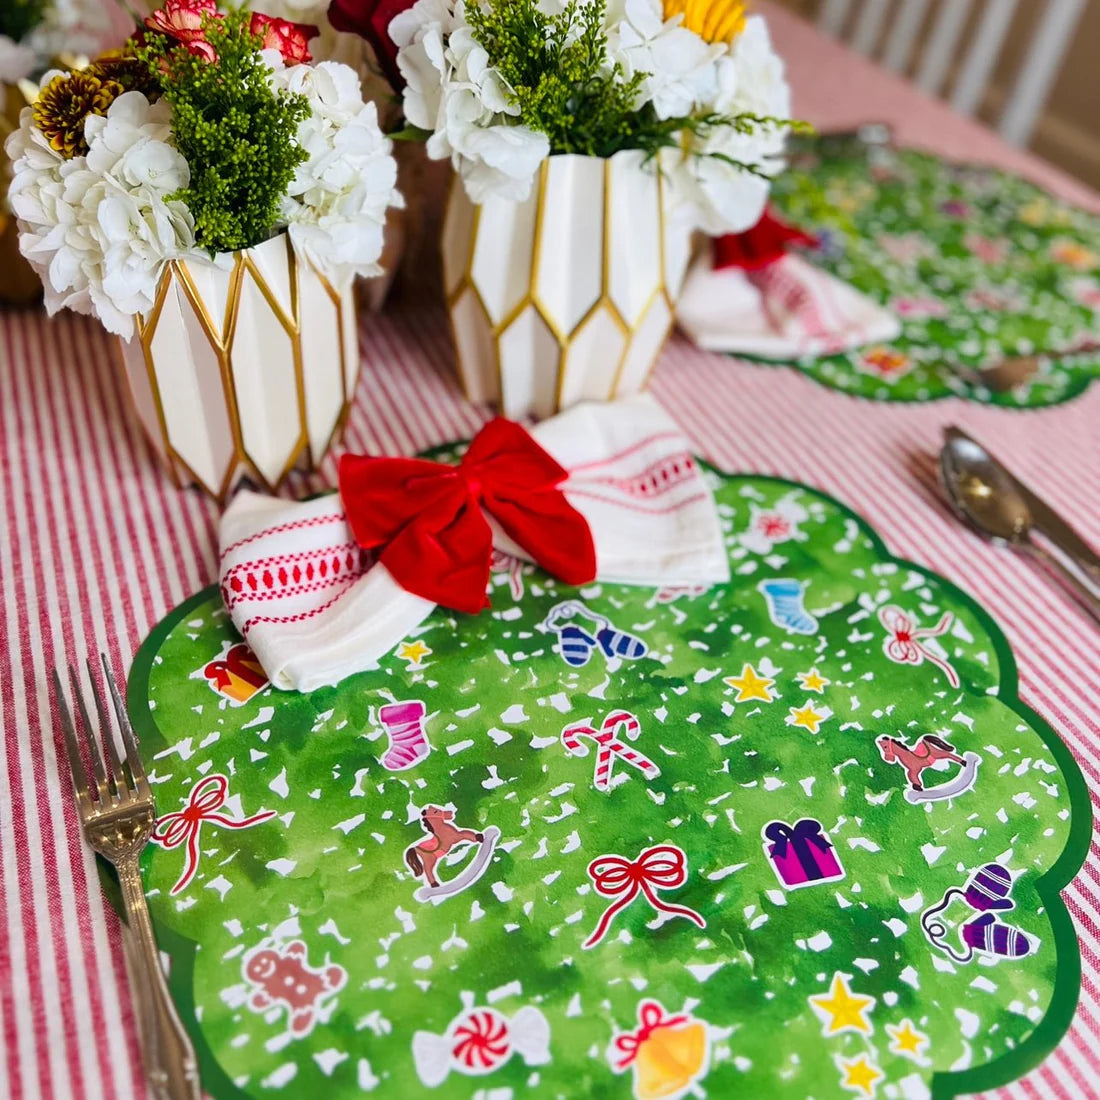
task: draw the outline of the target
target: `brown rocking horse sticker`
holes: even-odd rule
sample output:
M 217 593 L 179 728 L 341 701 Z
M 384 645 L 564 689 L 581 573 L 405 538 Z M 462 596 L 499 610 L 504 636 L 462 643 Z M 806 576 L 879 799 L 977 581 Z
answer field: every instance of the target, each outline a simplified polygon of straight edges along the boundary
M 405 862 L 414 875 L 423 878 L 425 884 L 416 890 L 414 896 L 417 901 L 432 901 L 436 903 L 465 889 L 480 879 L 486 870 L 500 832 L 495 826 L 489 826 L 483 831 L 467 830 L 454 824 L 455 809 L 433 805 L 425 806 L 420 814 L 420 822 L 426 836 L 410 845 L 404 852 Z M 464 849 L 471 845 L 477 846 L 474 858 L 454 877 L 441 881 L 435 872 L 442 861 L 444 865 L 454 861 L 446 859 L 452 851 Z
M 905 799 L 914 804 L 942 800 L 965 793 L 973 788 L 981 758 L 977 753 L 969 752 L 959 755 L 952 744 L 933 734 L 924 734 L 911 748 L 904 739 L 886 736 L 879 737 L 876 743 L 883 760 L 888 763 L 896 763 L 904 769 L 909 781 L 909 787 L 905 792 Z M 940 766 L 943 762 L 959 765 L 959 769 L 953 778 L 931 787 L 925 785 L 922 774 L 929 769 L 942 770 Z

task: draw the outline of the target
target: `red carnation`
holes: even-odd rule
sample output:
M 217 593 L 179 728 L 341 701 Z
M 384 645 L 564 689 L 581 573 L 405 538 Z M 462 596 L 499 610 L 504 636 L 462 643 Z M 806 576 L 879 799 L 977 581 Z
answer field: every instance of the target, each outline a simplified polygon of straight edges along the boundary
M 388 34 L 389 25 L 395 17 L 413 6 L 415 0 L 331 0 L 328 12 L 329 21 L 336 30 L 356 34 L 366 39 L 370 45 L 385 75 L 395 89 L 400 90 L 405 83 L 396 64 L 397 48 Z
M 250 30 L 252 34 L 260 36 L 262 49 L 277 49 L 288 65 L 308 63 L 312 60 L 308 42 L 319 34 L 319 29 L 315 25 L 299 23 L 254 12 L 251 17 Z
M 166 0 L 163 7 L 151 13 L 145 20 L 145 26 L 180 42 L 191 52 L 210 62 L 216 61 L 216 53 L 212 45 L 206 40 L 204 24 L 210 18 L 218 19 L 222 18 L 217 9 L 216 0 Z

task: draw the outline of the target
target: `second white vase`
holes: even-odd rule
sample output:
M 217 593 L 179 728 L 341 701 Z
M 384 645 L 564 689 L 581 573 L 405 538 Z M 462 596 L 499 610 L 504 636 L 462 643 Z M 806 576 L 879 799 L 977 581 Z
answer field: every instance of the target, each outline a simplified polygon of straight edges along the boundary
M 606 159 L 562 154 L 544 161 L 530 198 L 522 202 L 494 200 L 475 206 L 457 181 L 450 195 L 443 236 L 444 279 L 461 380 L 469 400 L 495 403 L 504 415 L 545 417 L 582 400 L 609 400 L 642 390 L 668 334 L 690 252 L 690 231 L 671 216 L 657 160 L 631 149 Z

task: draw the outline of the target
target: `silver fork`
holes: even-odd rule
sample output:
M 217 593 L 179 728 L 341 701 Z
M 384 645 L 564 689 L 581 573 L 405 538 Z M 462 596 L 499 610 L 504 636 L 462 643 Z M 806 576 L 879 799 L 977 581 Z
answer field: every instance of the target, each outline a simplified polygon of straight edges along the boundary
M 172 1001 L 161 965 L 140 874 L 139 855 L 151 836 L 156 822 L 155 804 L 123 701 L 105 654 L 100 657 L 125 751 L 125 767 L 119 757 L 108 713 L 96 684 L 95 669 L 89 658 L 87 666 L 99 728 L 98 738 L 81 691 L 76 669 L 69 665 L 69 674 L 96 780 L 92 782 L 82 760 L 80 742 L 56 667 L 53 671 L 53 680 L 83 832 L 88 844 L 117 869 L 123 896 L 137 1017 L 146 1072 L 155 1095 L 163 1100 L 198 1100 L 202 1097 L 195 1052 Z

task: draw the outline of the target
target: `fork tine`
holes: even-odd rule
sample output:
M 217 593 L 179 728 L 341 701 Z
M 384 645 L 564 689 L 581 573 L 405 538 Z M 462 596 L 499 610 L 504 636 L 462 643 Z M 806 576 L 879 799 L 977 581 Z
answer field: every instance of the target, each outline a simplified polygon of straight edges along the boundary
M 60 677 L 55 666 L 52 671 L 53 686 L 60 716 L 71 774 L 79 812 L 83 818 L 92 811 L 92 801 L 90 796 L 88 775 L 81 758 L 79 744 L 68 705 L 65 698 Z
M 83 723 L 96 777 L 100 803 L 105 805 L 113 800 L 101 750 L 85 704 L 76 670 L 70 663 L 69 670 L 74 694 Z
M 127 764 L 135 788 L 141 795 L 152 796 L 130 720 L 106 654 L 101 655 L 106 681 L 111 694 L 125 749 Z
M 106 753 L 115 787 L 120 797 L 126 793 L 128 786 L 121 765 L 116 746 L 113 727 L 104 704 L 102 692 L 97 688 L 95 670 L 91 657 L 85 660 L 92 690 L 92 694 L 100 722 L 101 740 L 106 749 Z

